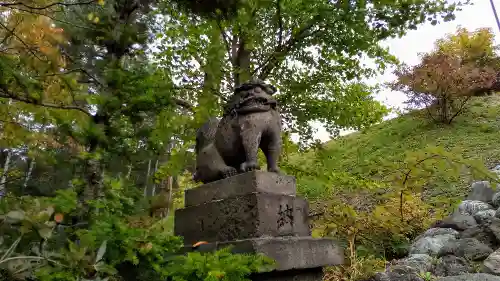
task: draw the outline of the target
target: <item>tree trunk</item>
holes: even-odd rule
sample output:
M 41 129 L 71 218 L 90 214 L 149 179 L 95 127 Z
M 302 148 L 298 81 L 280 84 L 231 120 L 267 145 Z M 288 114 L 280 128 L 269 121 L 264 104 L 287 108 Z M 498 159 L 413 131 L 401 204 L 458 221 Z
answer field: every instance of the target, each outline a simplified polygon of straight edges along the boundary
M 159 155 L 158 155 L 156 160 L 155 167 L 153 173 L 153 175 L 156 174 L 157 170 L 158 170 L 159 160 Z M 151 196 L 154 196 L 156 192 L 156 184 L 157 183 L 153 182 L 152 190 L 151 192 Z
M 34 157 L 30 162 L 28 170 L 26 174 L 25 180 L 23 184 L 23 189 L 22 191 L 26 190 L 28 183 L 31 178 L 32 172 L 35 166 L 36 161 L 35 161 Z
M 146 178 L 144 186 L 144 197 L 147 197 L 147 189 L 149 181 L 151 166 L 151 159 L 148 160 L 148 164 Z
M 3 169 L 2 175 L 0 179 L 0 195 L 3 196 L 6 192 L 6 184 L 7 176 L 9 169 L 11 159 L 12 155 L 12 151 L 8 150 L 7 153 L 4 164 Z
M 233 74 L 234 80 L 233 82 L 235 87 L 251 79 L 251 52 L 245 38 L 244 34 L 240 34 L 240 36 L 233 38 L 232 45 L 232 52 Z

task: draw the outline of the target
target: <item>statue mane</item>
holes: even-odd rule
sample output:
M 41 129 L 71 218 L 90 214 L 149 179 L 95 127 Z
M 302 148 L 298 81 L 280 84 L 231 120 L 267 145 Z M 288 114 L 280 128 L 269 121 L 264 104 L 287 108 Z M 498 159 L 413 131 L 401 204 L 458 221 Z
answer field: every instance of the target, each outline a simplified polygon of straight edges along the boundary
M 224 116 L 235 113 L 245 114 L 257 112 L 264 112 L 276 109 L 277 101 L 272 97 L 276 90 L 274 86 L 267 84 L 260 80 L 255 80 L 242 84 L 235 89 L 233 94 L 230 99 L 224 107 Z

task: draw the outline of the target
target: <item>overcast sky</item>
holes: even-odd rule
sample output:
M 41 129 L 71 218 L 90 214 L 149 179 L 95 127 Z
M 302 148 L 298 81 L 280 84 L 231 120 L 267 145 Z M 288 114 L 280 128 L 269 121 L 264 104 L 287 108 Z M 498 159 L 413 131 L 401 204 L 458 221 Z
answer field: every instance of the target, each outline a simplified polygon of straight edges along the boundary
M 431 23 L 419 26 L 417 30 L 411 31 L 405 36 L 399 39 L 395 39 L 384 42 L 384 45 L 389 47 L 391 53 L 397 57 L 402 62 L 413 65 L 418 63 L 418 53 L 427 52 L 431 50 L 434 46 L 434 42 L 450 33 L 454 33 L 459 25 L 470 30 L 485 27 L 493 28 L 492 29 L 497 38 L 500 32 L 497 26 L 493 12 L 489 0 L 473 0 L 474 5 L 469 6 L 462 11 L 456 14 L 456 20 L 446 23 L 442 23 L 432 27 Z M 402 107 L 405 97 L 400 93 L 386 90 L 378 94 L 376 98 L 385 104 L 392 107 Z M 385 73 L 377 77 L 369 82 L 377 82 L 381 83 L 393 80 L 392 70 Z M 328 133 L 318 125 L 318 132 L 315 136 L 323 141 L 327 141 L 330 139 Z M 495 5 L 498 13 L 500 13 L 500 0 L 494 0 Z M 497 44 L 499 39 L 496 39 Z

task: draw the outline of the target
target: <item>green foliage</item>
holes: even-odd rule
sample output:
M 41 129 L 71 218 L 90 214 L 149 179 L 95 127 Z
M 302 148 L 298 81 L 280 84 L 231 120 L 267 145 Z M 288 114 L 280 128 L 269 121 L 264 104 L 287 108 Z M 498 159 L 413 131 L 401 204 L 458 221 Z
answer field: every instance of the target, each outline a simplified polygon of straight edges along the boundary
M 345 246 L 348 262 L 345 266 L 328 269 L 327 280 L 364 280 L 374 272 L 384 269 L 385 261 L 404 256 L 411 241 L 431 224 L 453 209 L 463 198 L 473 180 L 488 180 L 495 186 L 499 179 L 485 167 L 484 163 L 491 167 L 500 156 L 493 140 L 499 137 L 498 130 L 483 131 L 482 127 L 495 125 L 499 110 L 498 97 L 473 98 L 471 110 L 456 120 L 454 124 L 444 127 L 428 123 L 412 114 L 402 116 L 370 129 L 340 138 L 303 154 L 292 155 L 282 167 L 286 172 L 297 176 L 298 192 L 309 198 L 314 219 L 313 236 L 333 236 Z
M 158 35 L 161 41 L 155 54 L 161 67 L 170 70 L 180 86 L 182 98 L 197 104 L 202 104 L 211 110 L 226 99 L 234 87 L 252 76 L 267 80 L 276 85 L 279 90 L 278 96 L 287 129 L 302 136 L 304 141 L 310 139 L 312 131 L 309 121 L 323 121 L 331 133 L 337 133 L 340 128 L 363 128 L 378 122 L 387 112 L 386 108 L 372 98 L 373 89 L 359 82 L 361 78 L 371 76 L 397 61 L 379 43 L 387 38 L 404 35 L 407 31 L 426 21 L 452 20 L 454 11 L 462 6 L 439 0 L 391 2 L 369 1 L 350 3 L 343 1 L 335 4 L 323 1 L 246 1 L 237 6 L 238 11 L 232 18 L 217 14 L 204 18 L 187 13 L 174 4 L 182 1 L 163 0 L 163 30 Z M 364 56 L 370 58 L 376 63 L 372 69 L 361 64 L 361 60 Z M 208 2 L 201 6 L 209 9 L 218 7 L 221 3 Z
M 95 211 L 85 227 L 72 225 L 70 214 L 78 208 L 76 193 L 70 190 L 59 191 L 54 198 L 19 197 L 15 198 L 5 197 L 0 206 L 3 214 L 1 228 L 2 242 L 0 246 L 0 267 L 5 275 L 14 280 L 23 280 L 36 276 L 37 280 L 48 281 L 119 280 L 120 275 L 132 273 L 128 269 L 135 267 L 136 280 L 158 280 L 168 278 L 175 280 L 244 280 L 250 274 L 271 267 L 273 262 L 262 256 L 232 254 L 228 248 L 212 253 L 191 253 L 185 256 L 177 256 L 183 242 L 180 237 L 172 236 L 165 220 L 159 220 L 141 214 L 141 204 L 133 196 L 135 192 L 133 186 L 128 186 L 119 180 L 107 179 L 103 196 L 91 203 Z
M 226 281 L 231 281 L 235 280 L 242 281 L 250 281 L 246 278 L 250 273 L 260 272 L 264 270 L 270 270 L 274 262 L 263 256 L 256 256 L 246 255 L 233 255 L 230 251 L 231 247 L 226 249 L 218 250 L 214 255 L 209 257 L 205 254 L 199 253 L 189 253 L 185 256 L 181 256 L 174 258 L 172 262 L 168 267 L 164 269 L 165 275 L 171 277 L 175 281 L 195 281 L 199 280 L 208 281 L 215 281 L 219 280 Z

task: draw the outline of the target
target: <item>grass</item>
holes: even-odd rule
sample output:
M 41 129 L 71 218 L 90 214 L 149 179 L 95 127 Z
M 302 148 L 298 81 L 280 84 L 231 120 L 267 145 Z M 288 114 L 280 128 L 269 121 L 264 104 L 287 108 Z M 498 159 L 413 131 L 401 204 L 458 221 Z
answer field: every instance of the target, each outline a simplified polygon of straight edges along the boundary
M 311 151 L 291 159 L 304 167 L 308 167 L 313 159 L 317 160 L 325 171 L 343 171 L 364 178 L 372 178 L 390 171 L 386 171 L 379 163 L 387 161 L 402 161 L 408 152 L 417 151 L 429 146 L 437 146 L 456 153 L 460 153 L 466 159 L 480 159 L 489 169 L 500 163 L 500 96 L 477 97 L 471 100 L 467 112 L 460 116 L 450 125 L 436 124 L 427 119 L 422 117 L 422 112 L 416 111 L 382 123 L 362 131 L 351 134 L 329 142 L 324 145 L 323 155 L 328 155 L 328 157 L 319 158 Z M 329 186 L 321 185 L 311 178 L 303 177 L 298 177 L 299 190 L 308 197 L 321 197 Z M 448 182 L 430 183 L 431 185 L 444 184 L 449 185 L 447 190 L 454 190 L 457 195 L 465 195 L 472 179 L 465 174 L 458 182 Z

